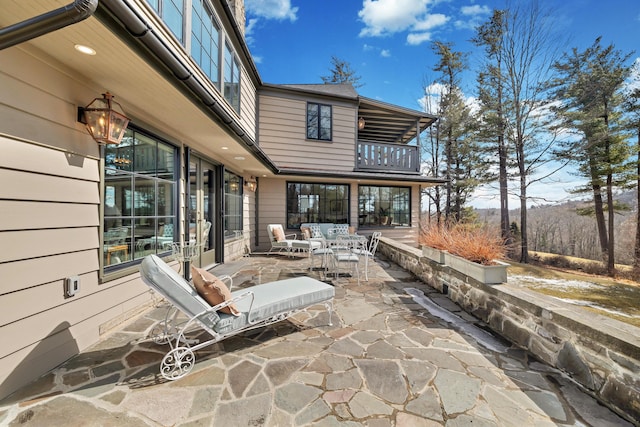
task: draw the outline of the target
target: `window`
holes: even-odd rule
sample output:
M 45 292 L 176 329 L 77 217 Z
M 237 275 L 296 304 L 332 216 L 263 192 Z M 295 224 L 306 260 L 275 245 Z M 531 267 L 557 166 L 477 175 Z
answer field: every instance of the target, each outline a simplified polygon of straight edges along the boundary
M 313 103 L 307 103 L 307 139 L 314 139 L 331 141 L 332 137 L 332 106 Z
M 224 211 L 224 234 L 226 239 L 237 237 L 238 233 L 241 233 L 243 229 L 243 217 L 242 213 L 243 209 L 242 178 L 232 173 L 225 171 L 224 176 L 225 185 L 224 186 L 225 202 Z
M 224 61 L 225 65 L 224 72 L 224 97 L 229 102 L 236 112 L 240 112 L 240 69 L 239 64 L 235 55 L 228 44 L 225 44 L 225 48 Z
M 103 241 L 103 258 L 105 268 L 115 268 L 119 265 L 141 258 L 151 253 L 168 252 L 177 235 L 176 216 L 176 172 L 177 152 L 175 148 L 149 135 L 130 127 L 127 131 L 120 145 L 105 145 Z
M 184 11 L 184 0 L 148 0 L 148 2 L 161 18 L 177 38 L 181 44 L 184 44 L 184 25 L 183 21 Z
M 324 184 L 292 182 L 287 184 L 287 228 L 299 228 L 301 223 L 349 223 L 349 185 L 333 184 Z
M 401 187 L 359 186 L 359 192 L 358 205 L 359 225 L 364 226 L 410 226 L 410 188 Z
M 193 0 L 192 7 L 191 52 L 191 56 L 215 85 L 219 89 L 219 28 L 216 23 L 212 13 L 202 0 Z

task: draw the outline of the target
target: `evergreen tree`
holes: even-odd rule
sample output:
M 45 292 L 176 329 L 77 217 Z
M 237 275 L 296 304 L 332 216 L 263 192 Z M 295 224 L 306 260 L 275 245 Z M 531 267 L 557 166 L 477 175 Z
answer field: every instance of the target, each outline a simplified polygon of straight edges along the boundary
M 505 27 L 505 10 L 493 10 L 492 17 L 476 29 L 476 36 L 471 40 L 476 46 L 484 48 L 484 62 L 477 78 L 479 100 L 481 104 L 479 116 L 481 120 L 478 135 L 486 144 L 492 155 L 486 159 L 488 163 L 493 162 L 493 156 L 497 156 L 497 166 L 500 197 L 500 227 L 503 239 L 506 243 L 511 244 L 508 198 L 508 148 L 506 138 L 506 107 L 504 91 L 507 82 L 504 73 L 504 51 L 503 46 Z
M 335 56 L 332 56 L 331 61 L 332 67 L 330 70 L 331 75 L 325 76 L 321 76 L 322 81 L 326 84 L 336 84 L 349 83 L 356 89 L 363 86 L 365 84 L 360 83 L 361 77 L 357 75 L 355 71 L 351 67 L 349 63 Z
M 620 53 L 612 44 L 604 48 L 601 44 L 601 38 L 597 38 L 593 45 L 581 52 L 574 48 L 570 54 L 566 54 L 554 64 L 557 75 L 550 83 L 556 103 L 554 110 L 563 127 L 577 130 L 583 137 L 566 145 L 558 154 L 577 162 L 579 173 L 587 179 L 587 185 L 577 190 L 585 192 L 590 191 L 593 196 L 594 211 L 603 257 L 607 262 L 607 270 L 610 275 L 615 274 L 614 239 L 614 204 L 613 199 L 614 189 L 629 184 L 629 156 L 630 152 L 621 112 L 621 91 L 624 83 L 630 72 L 630 67 L 624 64 L 631 55 Z
M 447 221 L 461 221 L 464 212 L 463 207 L 467 198 L 477 186 L 477 181 L 476 177 L 479 172 L 478 149 L 477 144 L 473 137 L 474 119 L 469 107 L 465 103 L 464 97 L 459 87 L 460 73 L 467 68 L 466 55 L 460 52 L 454 51 L 452 43 L 434 42 L 431 47 L 440 59 L 433 70 L 441 73 L 439 80 L 443 87 L 438 110 L 439 120 L 438 133 L 444 144 L 444 155 L 445 165 L 444 176 L 447 180 L 445 206 L 445 217 Z

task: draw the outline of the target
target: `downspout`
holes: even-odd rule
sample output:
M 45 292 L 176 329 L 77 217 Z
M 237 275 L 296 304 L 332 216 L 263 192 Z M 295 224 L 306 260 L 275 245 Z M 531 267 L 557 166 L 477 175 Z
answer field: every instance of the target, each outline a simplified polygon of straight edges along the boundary
M 74 2 L 60 8 L 0 29 L 0 50 L 7 48 L 57 30 L 84 20 L 92 15 L 96 10 L 98 4 L 98 0 L 75 0 Z

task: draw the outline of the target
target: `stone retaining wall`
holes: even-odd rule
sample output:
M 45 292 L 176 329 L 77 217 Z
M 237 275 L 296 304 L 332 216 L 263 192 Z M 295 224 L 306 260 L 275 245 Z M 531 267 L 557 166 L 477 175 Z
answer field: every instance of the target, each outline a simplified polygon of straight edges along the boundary
M 456 271 L 445 265 L 438 264 L 422 256 L 422 250 L 382 237 L 377 250 L 394 262 L 411 272 L 430 286 L 446 294 L 466 311 L 488 324 L 493 330 L 520 347 L 526 349 L 542 361 L 565 372 L 600 401 L 636 425 L 640 426 L 640 329 L 616 320 L 584 311 L 530 290 L 506 284 L 496 285 L 485 285 Z

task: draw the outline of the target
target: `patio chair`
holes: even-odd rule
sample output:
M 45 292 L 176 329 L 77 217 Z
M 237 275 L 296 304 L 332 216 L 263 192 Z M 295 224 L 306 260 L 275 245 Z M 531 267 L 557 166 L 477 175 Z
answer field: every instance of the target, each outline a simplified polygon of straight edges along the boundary
M 334 287 L 310 277 L 298 277 L 261 284 L 234 291 L 226 288 L 224 292 L 227 298 L 221 302 L 212 306 L 188 282 L 156 255 L 149 255 L 143 259 L 140 269 L 142 280 L 152 289 L 164 297 L 170 304 L 166 318 L 153 328 L 157 333 L 153 338 L 156 343 L 169 343 L 170 348 L 161 361 L 160 372 L 163 377 L 169 380 L 175 380 L 185 376 L 191 371 L 195 363 L 195 352 L 203 348 L 243 332 L 262 327 L 284 320 L 315 305 L 323 304 L 329 313 L 329 325 L 331 325 L 332 302 L 334 295 Z M 187 334 L 202 329 L 210 335 L 211 339 L 201 342 L 187 338 Z M 202 280 L 213 283 L 217 279 L 207 271 L 193 268 L 198 274 L 202 274 Z M 180 324 L 175 324 L 178 312 L 184 314 L 188 320 Z
M 348 235 L 338 235 L 333 246 L 330 248 L 333 252 L 333 259 L 336 281 L 340 274 L 340 264 L 346 264 L 350 266 L 351 271 L 355 270 L 357 277 L 358 285 L 360 281 L 359 267 L 358 267 L 360 259 L 358 254 L 353 252 L 353 245 L 356 240 L 350 239 Z
M 282 252 L 283 248 L 289 256 L 293 248 L 292 244 L 296 239 L 296 234 L 290 234 L 286 235 L 281 224 L 268 224 L 267 229 L 271 244 L 271 248 L 268 252 L 269 255 L 275 248 Z
M 368 281 L 368 269 L 369 259 L 373 260 L 382 232 L 372 232 L 371 238 L 367 247 L 354 248 L 352 251 L 359 256 L 364 259 L 365 280 Z

